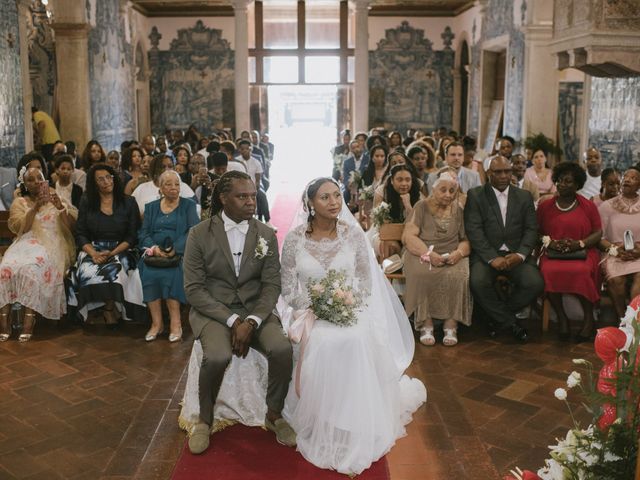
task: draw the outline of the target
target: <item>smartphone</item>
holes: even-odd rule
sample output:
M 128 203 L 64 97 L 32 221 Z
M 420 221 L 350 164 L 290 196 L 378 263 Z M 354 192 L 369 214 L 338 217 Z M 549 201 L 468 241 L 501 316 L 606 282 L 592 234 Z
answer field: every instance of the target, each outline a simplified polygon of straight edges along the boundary
M 48 183 L 46 181 L 42 181 L 39 185 L 39 193 L 42 198 L 46 201 L 50 201 L 50 192 Z

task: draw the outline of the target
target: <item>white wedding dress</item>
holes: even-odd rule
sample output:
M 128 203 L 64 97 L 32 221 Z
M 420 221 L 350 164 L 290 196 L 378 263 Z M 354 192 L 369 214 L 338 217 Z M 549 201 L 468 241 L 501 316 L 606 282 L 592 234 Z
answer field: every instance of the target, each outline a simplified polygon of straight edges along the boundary
M 426 399 L 426 390 L 422 382 L 402 374 L 413 358 L 414 342 L 410 324 L 396 295 L 376 264 L 364 233 L 358 225 L 338 222 L 336 240 L 313 241 L 306 236 L 307 223 L 300 225 L 287 234 L 282 253 L 282 297 L 291 310 L 305 310 L 310 304 L 306 290 L 307 281 L 323 278 L 329 269 L 344 271 L 355 289 L 363 295 L 365 304 L 359 311 L 357 325 L 342 327 L 320 319 L 316 319 L 304 350 L 299 380 L 300 396 L 296 393 L 296 365 L 283 415 L 297 433 L 297 449 L 308 461 L 321 468 L 333 469 L 345 474 L 359 474 L 389 451 L 397 439 L 405 434 L 405 426 L 411 419 L 411 415 Z M 284 312 L 283 323 L 286 332 L 292 314 Z

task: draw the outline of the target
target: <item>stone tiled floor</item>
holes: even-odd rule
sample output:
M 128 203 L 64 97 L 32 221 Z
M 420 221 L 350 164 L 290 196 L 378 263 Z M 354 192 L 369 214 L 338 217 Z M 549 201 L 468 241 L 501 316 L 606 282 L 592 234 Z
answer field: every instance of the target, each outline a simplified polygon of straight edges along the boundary
M 33 342 L 19 345 L 15 339 L 0 345 L 0 479 L 168 479 L 185 439 L 176 422 L 190 347 L 190 336 L 178 345 L 169 344 L 165 337 L 149 345 L 143 341 L 144 327 L 130 324 L 115 333 L 98 326 L 60 328 L 45 322 L 37 326 Z M 416 413 L 405 438 L 400 439 L 388 457 L 393 480 L 466 478 L 498 479 L 515 465 L 530 468 L 538 467 L 547 455 L 546 446 L 568 429 L 571 421 L 564 405 L 553 397 L 553 390 L 562 385 L 572 368 L 571 357 L 593 357 L 591 345 L 560 344 L 553 335 L 534 334 L 531 343 L 520 346 L 507 337 L 489 340 L 478 326 L 462 332 L 458 348 L 418 346 L 410 374 L 426 381 L 429 402 Z

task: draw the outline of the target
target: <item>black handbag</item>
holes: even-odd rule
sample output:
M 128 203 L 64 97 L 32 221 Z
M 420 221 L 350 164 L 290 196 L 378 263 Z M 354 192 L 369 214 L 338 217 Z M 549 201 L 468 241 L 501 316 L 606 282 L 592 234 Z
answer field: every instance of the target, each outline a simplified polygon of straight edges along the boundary
M 152 256 L 146 255 L 144 257 L 144 262 L 146 266 L 157 268 L 173 268 L 178 267 L 181 261 L 182 256 L 177 254 L 172 255 L 174 256 L 164 257 L 153 255 Z M 163 243 L 163 246 L 159 248 L 161 248 L 163 252 L 168 253 L 172 252 L 174 250 L 173 243 L 172 239 L 168 236 Z
M 546 253 L 549 259 L 558 260 L 586 260 L 587 256 L 587 252 L 586 249 L 581 249 L 571 252 L 563 252 L 551 249 L 547 249 Z

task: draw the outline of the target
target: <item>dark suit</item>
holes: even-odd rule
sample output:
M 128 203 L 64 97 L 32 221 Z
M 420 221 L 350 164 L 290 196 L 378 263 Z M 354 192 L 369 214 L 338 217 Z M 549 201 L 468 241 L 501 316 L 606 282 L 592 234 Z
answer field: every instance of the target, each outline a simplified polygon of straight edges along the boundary
M 538 229 L 533 199 L 529 192 L 510 186 L 507 201 L 506 222 L 503 223 L 500 207 L 492 186 L 488 183 L 482 186 L 469 190 L 464 212 L 466 233 L 472 248 L 471 259 L 470 286 L 475 300 L 494 322 L 505 328 L 514 325 L 516 321 L 515 313 L 529 304 L 542 292 L 544 285 L 542 278 L 531 255 L 538 239 Z M 523 255 L 526 261 L 507 271 L 500 272 L 491 267 L 489 263 L 494 259 L 507 253 L 517 253 Z M 506 275 L 514 285 L 513 291 L 505 303 L 499 298 L 495 288 L 495 280 L 498 275 Z M 503 244 L 507 246 L 508 252 L 500 250 Z
M 345 159 L 343 165 L 343 175 L 342 180 L 345 187 L 344 192 L 344 198 L 346 203 L 349 203 L 350 199 L 350 191 L 348 183 L 351 172 L 355 170 L 355 159 L 353 155 L 351 155 Z M 359 168 L 360 174 L 363 174 L 368 164 L 369 159 L 368 155 L 363 154 L 361 157 L 361 162 Z
M 213 407 L 223 380 L 224 373 L 232 358 L 231 331 L 226 322 L 233 313 L 238 314 L 244 320 L 249 314 L 260 318 L 262 322 L 252 338 L 251 346 L 266 356 L 268 361 L 268 376 L 267 405 L 273 412 L 281 412 L 292 374 L 292 350 L 289 342 L 284 335 L 279 319 L 273 312 L 280 293 L 280 267 L 277 241 L 273 230 L 254 219 L 249 220 L 249 228 L 246 235 L 239 273 L 236 278 L 234 263 L 223 221 L 219 214 L 191 228 L 183 257 L 184 285 L 187 302 L 191 305 L 189 320 L 195 337 L 201 340 L 203 357 L 199 380 L 200 416 L 202 421 L 210 425 L 213 419 Z M 267 241 L 269 254 L 259 260 L 254 254 L 259 236 Z

